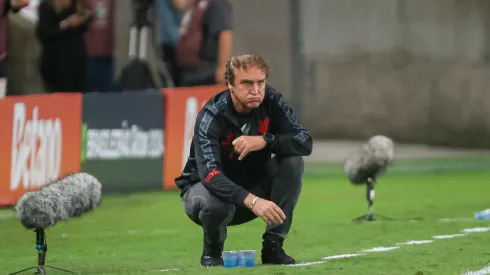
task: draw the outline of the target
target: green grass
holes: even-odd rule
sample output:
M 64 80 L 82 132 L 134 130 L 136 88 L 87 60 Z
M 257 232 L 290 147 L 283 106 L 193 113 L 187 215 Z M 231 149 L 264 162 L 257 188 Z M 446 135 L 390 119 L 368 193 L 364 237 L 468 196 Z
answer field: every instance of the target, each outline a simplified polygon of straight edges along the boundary
M 257 249 L 256 268 L 248 269 L 200 268 L 199 261 L 202 249 L 202 231 L 185 216 L 177 192 L 159 193 L 104 197 L 101 208 L 79 219 L 57 225 L 47 230 L 48 244 L 47 264 L 76 271 L 82 274 L 159 274 L 158 270 L 178 268 L 162 274 L 402 274 L 461 274 L 468 270 L 478 270 L 487 265 L 490 260 L 488 245 L 489 233 L 472 233 L 465 237 L 435 241 L 429 244 L 417 245 L 403 245 L 398 249 L 390 252 L 370 253 L 354 258 L 333 260 L 317 265 L 298 267 L 261 266 L 260 259 L 261 236 L 266 225 L 259 219 L 238 227 L 230 227 L 225 249 Z M 348 183 L 337 165 L 330 166 L 310 165 L 305 177 L 303 191 L 294 218 L 293 226 L 285 245 L 285 250 L 299 261 L 317 261 L 326 256 L 358 252 L 362 250 L 380 246 L 392 246 L 402 241 L 431 239 L 433 235 L 455 234 L 466 228 L 490 226 L 490 222 L 472 220 L 474 212 L 490 207 L 489 190 L 490 169 L 449 169 L 434 171 L 401 170 L 385 175 L 378 184 L 374 209 L 376 213 L 395 218 L 400 220 L 356 224 L 352 219 L 366 212 L 365 189 Z M 0 211 L 1 244 L 0 255 L 0 275 L 36 265 L 35 233 L 24 229 L 14 215 L 11 209 Z M 457 222 L 440 222 L 440 218 L 468 218 L 469 220 Z M 62 272 L 48 270 L 48 274 L 63 274 Z M 401 165 L 417 165 L 415 161 Z

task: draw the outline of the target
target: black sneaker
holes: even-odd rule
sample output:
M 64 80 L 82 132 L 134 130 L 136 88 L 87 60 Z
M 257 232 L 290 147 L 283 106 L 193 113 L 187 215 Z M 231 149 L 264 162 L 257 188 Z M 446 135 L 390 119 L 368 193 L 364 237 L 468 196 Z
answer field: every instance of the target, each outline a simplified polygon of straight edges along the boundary
M 223 244 L 204 244 L 203 253 L 201 257 L 201 266 L 204 267 L 223 266 L 222 252 L 224 247 Z
M 261 259 L 263 264 L 284 265 L 295 264 L 295 259 L 286 254 L 282 247 L 284 240 L 280 240 L 276 241 L 263 241 L 263 247 L 261 253 Z

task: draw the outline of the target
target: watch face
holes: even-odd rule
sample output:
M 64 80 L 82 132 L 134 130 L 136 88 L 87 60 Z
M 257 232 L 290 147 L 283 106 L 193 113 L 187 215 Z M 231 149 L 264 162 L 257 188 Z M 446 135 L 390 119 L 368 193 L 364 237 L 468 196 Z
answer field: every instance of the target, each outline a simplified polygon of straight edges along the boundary
M 265 133 L 264 136 L 267 141 L 271 141 L 275 138 L 274 137 L 273 135 L 269 133 Z

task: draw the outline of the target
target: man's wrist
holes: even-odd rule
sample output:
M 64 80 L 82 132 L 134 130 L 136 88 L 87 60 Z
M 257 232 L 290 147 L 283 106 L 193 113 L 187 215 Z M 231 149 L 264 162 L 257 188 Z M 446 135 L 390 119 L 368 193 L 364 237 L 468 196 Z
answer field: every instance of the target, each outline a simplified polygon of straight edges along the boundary
M 264 146 L 270 148 L 274 148 L 275 146 L 276 138 L 277 137 L 272 134 L 267 132 L 262 135 L 262 136 L 264 140 L 266 145 Z
M 259 198 L 260 197 L 255 196 L 250 205 L 250 209 L 253 210 L 253 206 L 254 207 L 256 203 Z
M 249 209 L 252 209 L 259 197 L 251 193 L 249 193 L 244 200 L 243 204 L 245 204 L 243 205 Z

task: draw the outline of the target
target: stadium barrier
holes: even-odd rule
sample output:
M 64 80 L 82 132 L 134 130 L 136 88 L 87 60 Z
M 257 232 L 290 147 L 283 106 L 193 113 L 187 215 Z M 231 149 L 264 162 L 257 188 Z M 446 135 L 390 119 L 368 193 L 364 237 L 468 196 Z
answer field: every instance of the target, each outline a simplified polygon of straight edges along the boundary
M 8 96 L 0 100 L 0 170 L 0 206 L 13 206 L 25 192 L 35 190 L 44 183 L 72 172 L 84 171 L 97 177 L 103 183 L 103 194 L 176 189 L 173 179 L 179 176 L 188 156 L 194 123 L 197 113 L 206 101 L 226 86 L 214 85 L 134 92 L 81 94 L 77 93 L 61 93 L 19 96 Z

